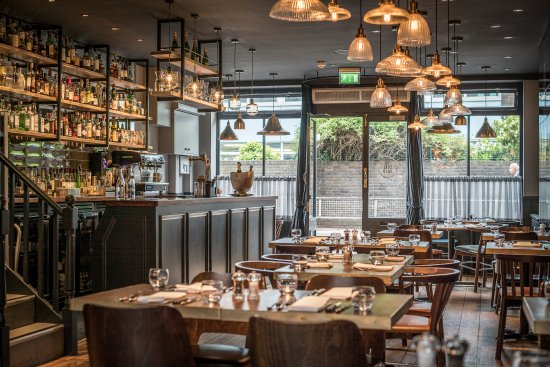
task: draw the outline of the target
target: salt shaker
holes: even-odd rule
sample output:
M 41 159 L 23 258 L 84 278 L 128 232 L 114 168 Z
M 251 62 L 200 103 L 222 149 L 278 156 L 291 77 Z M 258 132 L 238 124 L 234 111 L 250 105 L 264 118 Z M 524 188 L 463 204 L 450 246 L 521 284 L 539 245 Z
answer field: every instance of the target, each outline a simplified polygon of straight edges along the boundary
M 467 341 L 461 338 L 457 335 L 454 336 L 444 341 L 442 349 L 445 354 L 446 364 L 447 367 L 464 367 L 464 358 L 469 346 Z
M 435 223 L 432 223 L 431 230 L 432 233 L 436 233 L 437 231 L 437 223 L 433 222 Z
M 238 270 L 232 275 L 233 285 L 233 300 L 236 301 L 243 301 L 244 299 L 244 283 L 247 278 L 246 274 L 239 270 Z
M 248 285 L 248 300 L 258 300 L 259 298 L 259 285 L 262 278 L 261 274 L 257 273 L 254 271 L 247 275 Z
M 343 264 L 352 264 L 353 262 L 353 247 L 350 245 L 346 245 L 342 247 L 343 257 Z
M 435 367 L 437 354 L 440 349 L 440 344 L 438 338 L 426 332 L 413 338 L 413 342 L 412 347 L 416 350 L 417 362 L 417 367 Z
M 358 233 L 359 233 L 358 229 L 353 229 L 352 232 L 352 243 L 357 244 L 358 242 Z
M 348 229 L 344 230 L 344 240 L 345 242 L 349 242 L 350 238 L 350 231 L 351 230 Z

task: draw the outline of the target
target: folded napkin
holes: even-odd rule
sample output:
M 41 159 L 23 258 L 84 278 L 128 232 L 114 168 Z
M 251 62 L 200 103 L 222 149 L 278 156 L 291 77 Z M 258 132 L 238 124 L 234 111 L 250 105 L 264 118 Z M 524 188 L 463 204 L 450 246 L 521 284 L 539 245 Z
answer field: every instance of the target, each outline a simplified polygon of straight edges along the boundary
M 347 299 L 351 298 L 353 290 L 353 287 L 334 287 L 323 293 L 323 296 L 332 299 Z
M 325 262 L 308 262 L 306 266 L 306 267 L 311 268 L 331 268 L 333 265 L 331 263 Z
M 385 259 L 385 261 L 394 262 L 400 262 L 405 260 L 405 257 L 403 256 L 386 256 Z
M 343 254 L 330 254 L 329 256 L 329 260 L 342 260 L 343 258 Z
M 195 282 L 197 283 L 189 284 L 190 285 L 184 284 L 176 284 L 175 286 L 176 290 L 181 291 L 185 291 L 189 293 L 199 293 L 201 292 L 202 284 L 201 282 Z
M 153 294 L 145 296 L 141 296 L 137 297 L 137 302 L 140 303 L 155 303 L 164 302 L 165 300 L 172 299 L 176 299 L 181 298 L 185 296 L 185 293 L 179 292 L 158 292 Z
M 384 272 L 387 271 L 391 271 L 393 268 L 392 264 L 387 266 L 381 265 L 377 265 L 362 263 L 358 262 L 353 265 L 353 268 L 359 270 L 367 270 L 380 271 Z
M 533 248 L 538 248 L 542 247 L 542 244 L 537 242 L 533 243 L 525 241 L 520 241 L 512 243 L 512 247 L 516 247 Z
M 303 244 L 310 245 L 316 245 L 322 243 L 320 242 L 326 239 L 326 237 L 322 237 L 316 236 L 315 237 L 311 237 L 304 240 L 303 243 Z
M 329 300 L 329 297 L 323 296 L 305 296 L 287 307 L 288 311 L 313 312 L 318 312 L 326 305 Z
M 380 238 L 379 240 L 379 244 L 385 245 L 386 244 L 392 244 L 396 243 L 396 239 L 394 238 Z

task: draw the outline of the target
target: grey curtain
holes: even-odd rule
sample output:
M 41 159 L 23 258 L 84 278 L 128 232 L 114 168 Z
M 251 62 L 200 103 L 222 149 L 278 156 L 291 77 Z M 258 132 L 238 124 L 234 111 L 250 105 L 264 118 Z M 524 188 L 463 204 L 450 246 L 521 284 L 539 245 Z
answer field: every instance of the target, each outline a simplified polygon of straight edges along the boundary
M 408 129 L 407 140 L 407 181 L 406 204 L 406 224 L 420 224 L 420 220 L 424 217 L 423 201 L 424 197 L 423 180 L 422 134 L 420 129 Z M 411 109 L 410 118 L 414 118 L 416 114 L 416 104 L 411 102 Z M 411 97 L 412 101 L 416 100 L 416 96 L 414 93 Z
M 302 100 L 301 119 L 298 156 L 296 188 L 296 204 L 291 228 L 300 228 L 303 235 L 307 235 L 309 228 L 309 211 L 307 207 L 309 197 L 308 189 L 309 181 L 308 172 L 309 156 L 308 152 L 309 146 L 309 114 L 312 113 L 312 95 L 311 86 L 306 83 L 302 83 Z

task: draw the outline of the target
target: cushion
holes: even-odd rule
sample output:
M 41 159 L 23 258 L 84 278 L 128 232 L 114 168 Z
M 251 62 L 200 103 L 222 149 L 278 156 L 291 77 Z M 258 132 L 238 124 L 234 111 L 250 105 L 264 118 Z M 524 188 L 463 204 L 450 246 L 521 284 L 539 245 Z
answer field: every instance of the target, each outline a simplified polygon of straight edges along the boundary
M 396 324 L 392 328 L 392 332 L 407 333 L 411 333 L 430 332 L 430 320 L 428 317 L 412 315 L 408 315 L 406 314 L 400 318 Z
M 233 346 L 216 344 L 199 344 L 195 345 L 192 345 L 193 358 L 200 364 L 201 362 L 214 361 L 221 364 L 226 363 L 231 365 L 248 363 L 250 359 L 248 349 Z

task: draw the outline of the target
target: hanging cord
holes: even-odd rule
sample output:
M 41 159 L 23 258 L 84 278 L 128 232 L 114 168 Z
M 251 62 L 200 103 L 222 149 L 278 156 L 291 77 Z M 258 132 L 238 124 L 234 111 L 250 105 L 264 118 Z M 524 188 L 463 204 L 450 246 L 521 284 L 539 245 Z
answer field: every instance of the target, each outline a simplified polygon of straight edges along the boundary
M 273 73 L 272 78 L 272 82 L 273 80 L 272 87 L 272 112 L 274 115 L 275 101 L 275 76 Z
M 383 27 L 379 26 L 379 58 L 380 60 L 378 61 L 382 61 L 382 32 L 382 28 Z
M 251 67 L 251 98 L 255 97 L 254 96 L 254 54 L 255 50 L 250 49 L 251 54 L 251 58 L 252 62 Z
M 216 41 L 217 47 L 220 47 L 220 35 L 219 37 L 220 29 L 215 28 L 216 34 Z M 219 72 L 219 76 L 217 79 L 216 83 L 217 85 L 217 90 L 220 90 L 220 81 L 221 81 L 223 77 L 221 74 L 221 72 Z M 220 67 L 218 65 L 218 72 L 220 69 Z M 218 63 L 219 65 L 219 61 L 218 59 Z
M 237 42 L 238 41 L 234 40 L 234 69 L 233 80 L 233 84 L 234 94 L 236 94 L 237 87 L 236 86 L 236 75 L 235 77 L 236 71 L 236 58 L 237 46 Z
M 456 38 L 456 22 L 454 22 L 453 27 L 453 32 L 454 52 L 454 74 L 457 75 L 458 69 L 458 41 Z
M 171 33 L 171 6 L 172 2 L 171 0 L 167 0 L 168 4 L 168 42 L 168 47 L 169 51 L 171 49 L 170 45 L 171 45 L 170 41 Z
M 450 0 L 447 0 L 447 36 L 448 40 L 447 44 L 446 63 L 447 67 L 449 65 L 449 61 L 450 43 L 450 33 L 449 29 L 450 13 Z
M 194 31 L 193 29 L 195 39 L 199 39 L 197 37 L 197 20 L 198 16 L 197 14 L 193 14 L 194 22 Z M 193 71 L 196 76 L 196 63 L 194 63 L 193 66 Z M 199 55 L 195 55 L 195 57 L 198 57 L 198 62 L 200 62 L 200 49 L 199 51 Z M 198 81 L 198 76 L 197 79 Z
M 359 15 L 360 23 L 360 29 L 362 26 L 362 0 L 359 0 L 360 6 L 360 11 Z
M 435 39 L 435 46 L 436 52 L 437 54 L 438 48 L 438 1 L 440 0 L 436 0 L 435 13 L 435 26 L 436 30 Z
M 485 115 L 487 115 L 487 72 L 488 68 L 486 66 L 485 68 L 485 87 L 485 94 L 484 92 L 485 98 L 484 97 L 485 104 Z

